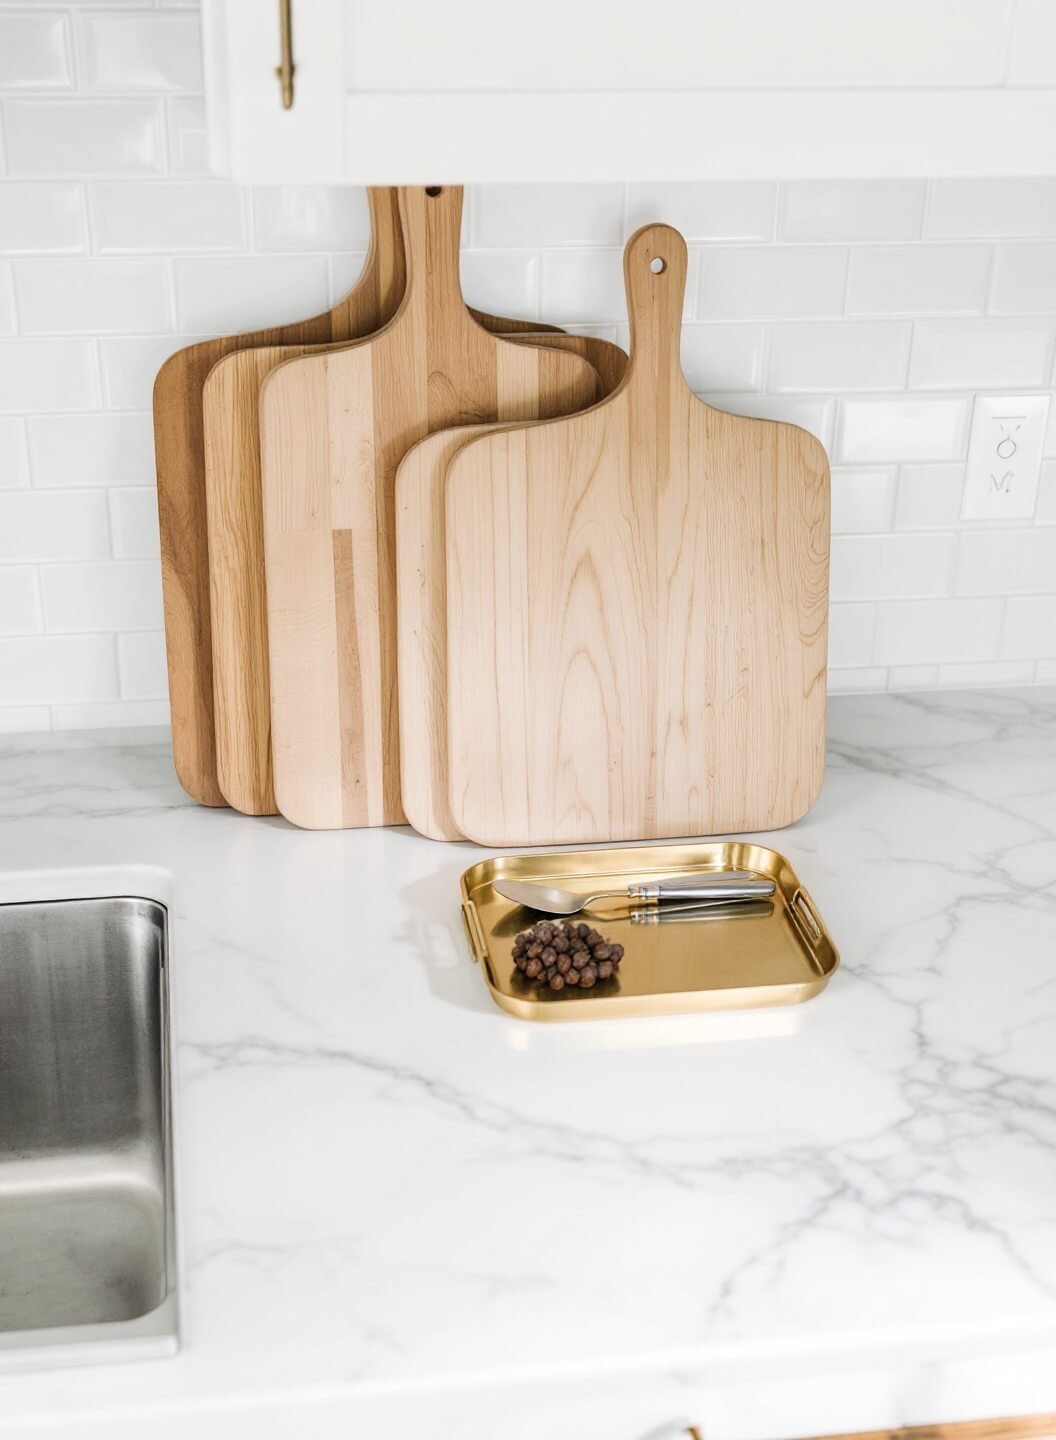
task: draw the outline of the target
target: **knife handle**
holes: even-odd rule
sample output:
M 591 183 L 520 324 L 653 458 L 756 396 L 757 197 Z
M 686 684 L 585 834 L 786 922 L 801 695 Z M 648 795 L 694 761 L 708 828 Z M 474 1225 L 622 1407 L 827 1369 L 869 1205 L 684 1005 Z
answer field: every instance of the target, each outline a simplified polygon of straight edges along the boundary
M 682 923 L 698 923 L 768 917 L 773 915 L 774 905 L 771 900 L 758 899 L 747 901 L 724 903 L 720 901 L 690 903 L 666 907 L 657 905 L 630 911 L 630 923 L 637 925 L 650 925 Z
M 689 882 L 658 882 L 628 886 L 628 893 L 633 898 L 661 903 L 671 900 L 722 900 L 764 898 L 772 896 L 776 889 L 775 881 L 746 872 L 728 872 L 712 879 Z

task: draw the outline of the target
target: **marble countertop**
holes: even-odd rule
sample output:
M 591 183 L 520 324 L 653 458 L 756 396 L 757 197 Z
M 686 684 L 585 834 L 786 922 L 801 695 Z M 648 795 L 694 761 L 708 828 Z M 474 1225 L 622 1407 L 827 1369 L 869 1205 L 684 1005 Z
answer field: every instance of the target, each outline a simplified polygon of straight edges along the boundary
M 150 732 L 21 738 L 0 746 L 0 872 L 6 897 L 32 898 L 36 870 L 137 867 L 144 892 L 171 884 L 182 1348 L 174 1358 L 0 1376 L 0 1436 L 128 1437 L 419 1437 L 661 1440 L 692 1421 L 714 1440 L 748 1440 L 1056 1408 L 1056 691 L 836 698 L 832 703 L 826 788 L 814 812 L 771 842 L 790 857 L 841 949 L 842 969 L 818 1001 L 783 1011 L 533 1027 L 495 1009 L 461 938 L 457 877 L 479 852 L 391 830 L 312 834 L 191 804 L 176 785 L 165 738 Z

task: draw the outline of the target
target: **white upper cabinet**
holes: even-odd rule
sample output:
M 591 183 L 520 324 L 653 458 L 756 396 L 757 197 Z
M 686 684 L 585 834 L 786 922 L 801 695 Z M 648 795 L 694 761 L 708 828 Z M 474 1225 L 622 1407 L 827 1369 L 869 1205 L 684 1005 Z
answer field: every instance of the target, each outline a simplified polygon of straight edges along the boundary
M 205 0 L 207 83 L 213 168 L 242 182 L 329 182 L 382 183 L 876 176 L 1038 175 L 1056 173 L 1056 0 L 291 0 L 293 104 L 284 109 L 280 77 L 282 0 Z

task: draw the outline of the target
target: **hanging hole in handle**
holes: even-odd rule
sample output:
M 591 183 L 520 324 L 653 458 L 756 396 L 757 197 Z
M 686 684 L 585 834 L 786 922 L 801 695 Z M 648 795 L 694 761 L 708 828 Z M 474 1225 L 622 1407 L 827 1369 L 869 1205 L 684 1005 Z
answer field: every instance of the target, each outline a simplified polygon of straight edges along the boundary
M 434 198 L 441 195 L 443 187 L 435 186 L 425 186 L 425 194 L 431 198 Z
M 661 256 L 656 256 L 650 262 L 649 268 L 652 273 L 657 275 L 663 273 L 666 268 L 666 262 Z

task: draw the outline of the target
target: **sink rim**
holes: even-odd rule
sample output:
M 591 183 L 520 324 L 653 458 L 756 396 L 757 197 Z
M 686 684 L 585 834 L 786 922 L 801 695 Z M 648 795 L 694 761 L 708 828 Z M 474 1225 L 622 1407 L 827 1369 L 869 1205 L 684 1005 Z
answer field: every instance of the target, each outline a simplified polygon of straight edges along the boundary
M 133 1319 L 0 1332 L 0 1373 L 173 1356 L 180 1347 L 179 1295 L 182 1288 L 175 1158 L 178 1128 L 175 1077 L 174 1003 L 172 969 L 174 918 L 172 873 L 158 866 L 131 864 L 0 872 L 0 906 L 86 900 L 138 900 L 158 906 L 165 914 L 160 988 L 163 1194 L 165 1230 L 164 1260 L 166 1292 L 157 1307 Z

